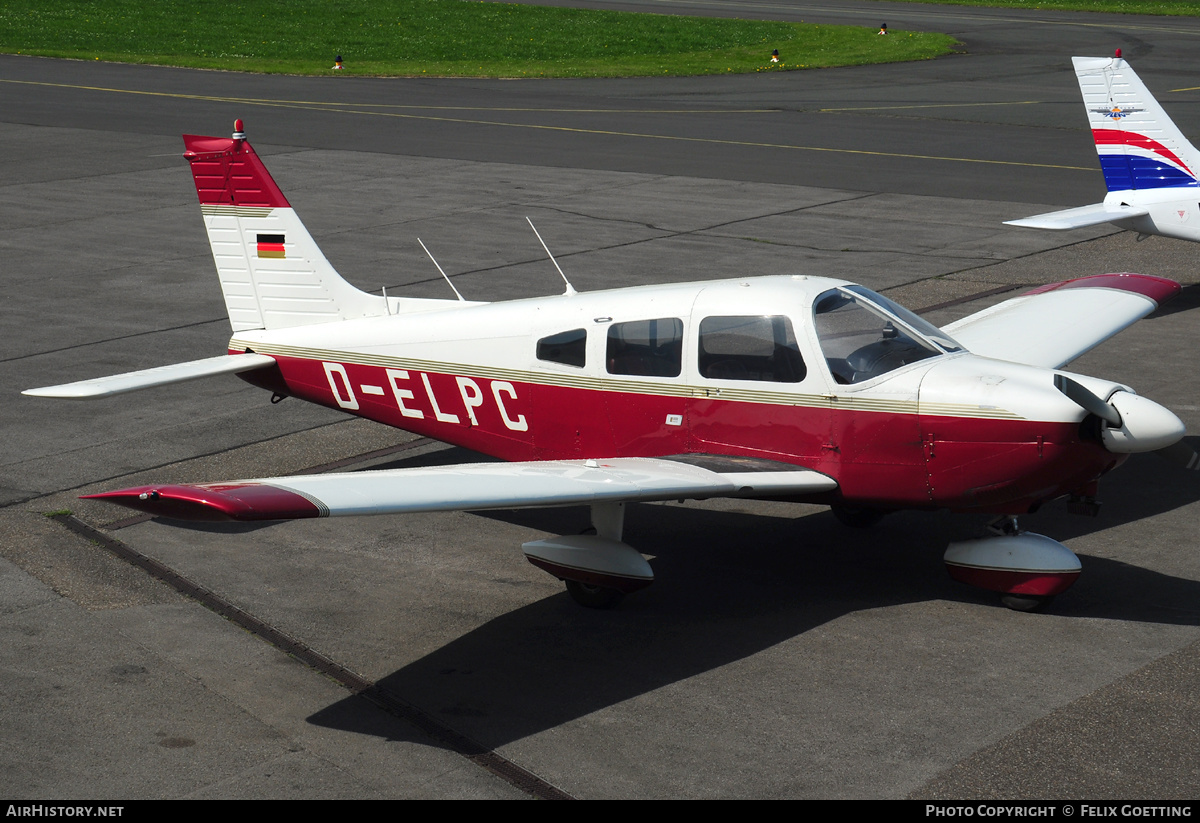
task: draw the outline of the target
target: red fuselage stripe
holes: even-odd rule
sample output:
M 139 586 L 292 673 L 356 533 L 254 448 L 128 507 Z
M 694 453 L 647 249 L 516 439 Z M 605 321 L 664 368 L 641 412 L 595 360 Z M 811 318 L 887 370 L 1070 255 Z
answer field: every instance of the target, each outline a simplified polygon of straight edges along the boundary
M 1019 513 L 1080 488 L 1116 466 L 1120 460 L 1093 441 L 1081 438 L 1079 423 L 985 418 L 858 410 L 610 391 L 330 362 L 277 355 L 287 394 L 510 461 L 671 455 L 697 453 L 764 458 L 813 469 L 834 478 L 840 486 L 833 497 L 884 507 Z M 242 376 L 255 383 L 255 372 Z

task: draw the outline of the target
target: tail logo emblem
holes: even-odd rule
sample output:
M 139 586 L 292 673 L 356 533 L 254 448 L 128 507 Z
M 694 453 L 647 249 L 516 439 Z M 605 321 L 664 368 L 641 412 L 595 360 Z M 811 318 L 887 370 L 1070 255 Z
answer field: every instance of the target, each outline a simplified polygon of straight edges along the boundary
M 1100 114 L 1111 119 L 1118 120 L 1131 114 L 1143 111 L 1143 109 L 1135 108 L 1127 108 L 1123 109 L 1117 105 L 1111 108 L 1099 108 L 1089 110 L 1095 113 Z

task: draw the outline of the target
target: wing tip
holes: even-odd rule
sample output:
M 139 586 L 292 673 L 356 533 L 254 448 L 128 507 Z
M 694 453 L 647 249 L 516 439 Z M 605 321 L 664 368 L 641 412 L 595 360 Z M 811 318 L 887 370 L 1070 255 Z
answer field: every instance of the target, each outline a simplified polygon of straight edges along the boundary
M 308 497 L 286 489 L 264 483 L 228 483 L 230 484 L 145 486 L 86 495 L 79 499 L 98 500 L 123 506 L 156 516 L 173 519 L 204 522 L 286 520 L 328 516 L 328 509 Z
M 1035 295 L 1058 290 L 1084 288 L 1104 288 L 1138 294 L 1160 305 L 1178 294 L 1183 287 L 1177 282 L 1163 277 L 1127 272 L 1121 272 L 1086 276 L 1044 285 L 1025 292 L 1022 296 Z

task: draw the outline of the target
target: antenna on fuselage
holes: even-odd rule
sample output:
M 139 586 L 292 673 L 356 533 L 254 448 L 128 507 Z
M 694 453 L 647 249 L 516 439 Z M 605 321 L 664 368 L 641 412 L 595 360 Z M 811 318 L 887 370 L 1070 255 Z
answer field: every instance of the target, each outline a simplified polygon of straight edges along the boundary
M 529 217 L 527 215 L 526 219 L 552 262 L 555 266 L 566 285 L 566 289 L 564 294 L 568 296 L 578 294 L 566 277 L 562 270 Z
M 461 294 L 453 284 L 442 268 L 420 238 L 418 238 L 418 242 L 442 275 L 443 277 L 454 292 L 460 301 L 466 302 Z

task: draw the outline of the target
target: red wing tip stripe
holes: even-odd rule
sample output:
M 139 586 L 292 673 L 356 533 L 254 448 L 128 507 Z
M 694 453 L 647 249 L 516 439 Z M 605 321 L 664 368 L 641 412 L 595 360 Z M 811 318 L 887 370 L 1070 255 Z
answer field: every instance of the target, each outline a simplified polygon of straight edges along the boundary
M 268 490 L 277 494 L 282 502 L 284 495 L 294 495 L 303 499 L 316 509 L 318 517 L 329 517 L 331 514 L 329 507 L 317 497 L 298 489 L 262 484 L 253 484 L 255 488 Z
M 83 499 L 95 499 L 117 504 L 158 516 L 175 519 L 199 521 L 252 521 L 297 519 L 329 516 L 329 511 L 323 504 L 297 492 L 265 484 L 243 483 L 224 484 L 147 486 L 83 496 Z
M 1155 276 L 1132 273 L 1110 273 L 1082 277 L 1041 286 L 1026 292 L 1022 296 L 1035 295 L 1063 289 L 1090 288 L 1107 288 L 1139 294 L 1152 300 L 1160 305 L 1178 294 L 1181 289 L 1180 284 L 1170 279 Z

